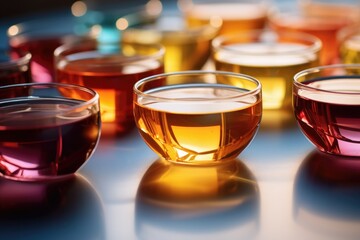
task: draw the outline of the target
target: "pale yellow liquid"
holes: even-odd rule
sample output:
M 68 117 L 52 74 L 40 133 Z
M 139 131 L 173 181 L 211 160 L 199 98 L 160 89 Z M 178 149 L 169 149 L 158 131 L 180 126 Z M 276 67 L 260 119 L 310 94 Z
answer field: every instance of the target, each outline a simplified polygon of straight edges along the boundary
M 264 28 L 266 21 L 267 14 L 267 10 L 266 6 L 262 4 L 230 3 L 214 3 L 210 4 L 196 4 L 187 9 L 186 10 L 185 15 L 190 26 L 199 26 L 210 23 L 216 25 L 221 25 L 220 34 L 231 33 L 243 31 L 256 29 L 260 29 Z
M 169 17 L 165 18 L 155 25 L 149 26 L 142 28 L 135 28 L 127 30 L 124 32 L 122 37 L 124 42 L 128 43 L 149 44 L 160 44 L 164 46 L 166 51 L 164 58 L 164 62 L 165 72 L 169 72 L 187 70 L 200 70 L 204 65 L 210 56 L 211 40 L 215 37 L 218 32 L 218 29 L 210 26 L 192 27 L 185 26 L 183 22 L 174 21 Z
M 292 97 L 292 86 L 293 76 L 300 71 L 314 66 L 318 64 L 318 58 L 316 54 L 310 53 L 306 53 L 306 46 L 298 44 L 290 44 L 274 43 L 272 44 L 258 43 L 252 44 L 236 44 L 227 46 L 226 50 L 222 49 L 215 51 L 214 56 L 215 66 L 217 70 L 229 71 L 246 74 L 257 78 L 262 83 L 263 109 L 291 109 Z M 303 52 L 299 54 L 289 53 L 292 51 L 298 51 Z
M 341 45 L 340 52 L 341 60 L 343 63 L 350 64 L 360 63 L 360 33 L 357 34 L 345 40 Z
M 156 152 L 165 159 L 170 161 L 191 164 L 209 164 L 219 162 L 236 158 L 239 154 L 249 143 L 255 134 L 260 122 L 262 110 L 261 101 L 254 96 L 250 96 L 240 101 L 220 101 L 216 100 L 218 88 L 182 88 L 178 89 L 168 89 L 151 94 L 156 96 L 181 97 L 185 100 L 160 102 L 148 101 L 140 98 L 135 101 L 134 112 L 135 120 L 142 136 L 147 144 Z M 230 95 L 234 93 L 234 90 L 221 89 L 221 94 Z M 190 99 L 203 99 L 213 98 L 213 100 L 203 101 L 196 101 Z

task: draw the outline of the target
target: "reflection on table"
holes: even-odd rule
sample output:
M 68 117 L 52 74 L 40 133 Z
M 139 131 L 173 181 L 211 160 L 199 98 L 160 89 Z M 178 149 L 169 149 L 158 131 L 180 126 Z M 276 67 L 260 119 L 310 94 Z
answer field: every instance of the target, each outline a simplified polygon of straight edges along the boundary
M 259 192 L 257 182 L 253 175 L 242 161 L 236 160 L 217 165 L 207 166 L 193 166 L 170 163 L 164 160 L 156 160 L 148 169 L 141 180 L 136 197 L 135 217 L 136 231 L 139 239 L 216 239 L 220 236 L 237 236 L 241 239 L 253 238 L 259 229 Z
M 294 191 L 294 210 L 293 214 L 295 221 L 303 227 L 319 234 L 327 239 L 359 239 L 360 233 L 360 207 L 359 203 L 360 195 L 360 159 L 358 158 L 336 156 L 327 154 L 314 150 L 305 159 L 302 163 L 296 176 Z
M 90 183 L 83 177 L 79 175 L 76 175 L 62 180 L 46 182 L 21 182 L 0 178 L 0 213 L 1 239 L 87 239 L 105 239 L 105 228 L 102 203 L 97 193 Z

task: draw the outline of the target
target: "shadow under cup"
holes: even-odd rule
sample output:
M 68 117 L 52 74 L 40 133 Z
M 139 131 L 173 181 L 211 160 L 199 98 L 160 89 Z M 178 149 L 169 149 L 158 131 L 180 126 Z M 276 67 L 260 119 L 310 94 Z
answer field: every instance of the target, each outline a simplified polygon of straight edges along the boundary
M 294 76 L 293 93 L 293 103 L 295 115 L 301 129 L 308 139 L 320 150 L 327 153 L 348 156 L 360 156 L 360 64 L 343 64 L 341 65 L 331 65 L 308 69 L 298 73 Z
M 254 137 L 258 129 L 262 114 L 261 83 L 250 76 L 228 72 L 213 71 L 186 71 L 180 72 L 156 75 L 141 80 L 134 85 L 134 111 L 135 121 L 142 137 L 151 149 L 164 159 L 173 162 L 187 164 L 212 164 L 235 159 L 246 147 Z
M 99 94 L 100 98 L 102 124 L 102 132 L 106 135 L 119 134 L 124 133 L 133 128 L 134 124 L 133 111 L 133 94 L 132 90 L 136 81 L 146 77 L 164 72 L 164 64 L 163 59 L 165 51 L 162 45 L 122 44 L 101 45 L 95 40 L 88 40 L 80 43 L 65 45 L 59 47 L 55 51 L 56 81 L 62 83 L 75 84 L 88 87 L 95 90 Z
M 16 180 L 27 181 L 33 181 L 58 178 L 72 175 L 90 158 L 97 145 L 100 134 L 101 125 L 98 94 L 90 89 L 79 86 L 51 83 L 30 83 L 24 84 L 11 85 L 0 87 L 0 175 Z

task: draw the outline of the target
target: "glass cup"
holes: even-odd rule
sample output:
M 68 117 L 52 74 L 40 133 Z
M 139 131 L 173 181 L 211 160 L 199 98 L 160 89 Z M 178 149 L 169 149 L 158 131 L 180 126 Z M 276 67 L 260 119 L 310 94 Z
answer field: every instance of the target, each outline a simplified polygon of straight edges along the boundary
M 346 27 L 360 22 L 359 6 L 352 4 L 347 4 L 342 1 L 336 4 L 325 3 L 314 3 L 314 1 L 297 1 L 297 5 L 289 4 L 280 4 L 273 7 L 269 14 L 269 27 L 279 32 L 285 31 L 302 32 L 314 35 L 322 41 L 323 47 L 321 54 L 321 65 L 326 65 L 339 63 L 339 44 L 337 40 L 337 35 L 339 31 Z
M 32 81 L 30 68 L 31 54 L 28 52 L 19 52 L 16 54 L 11 53 L 8 49 L 0 49 L 0 86 L 15 84 L 24 83 L 29 83 Z
M 268 8 L 269 6 L 266 0 L 225 0 L 221 1 L 207 0 L 178 0 L 178 3 L 187 21 L 190 26 L 200 26 L 211 23 L 209 24 L 220 26 L 220 34 L 224 34 L 235 33 L 257 29 L 264 29 L 266 25 L 267 20 Z
M 355 64 L 360 63 L 360 24 L 354 26 L 348 27 L 339 32 L 338 36 L 338 40 L 340 45 L 340 57 L 341 63 L 348 64 Z
M 96 148 L 100 134 L 101 121 L 99 107 L 99 96 L 95 91 L 81 86 L 53 83 L 28 83 L 24 84 L 9 85 L 0 87 L 0 116 L 1 120 L 0 127 L 0 174 L 6 178 L 24 181 L 33 181 L 58 178 L 72 175 L 88 160 Z
M 29 52 L 32 56 L 31 63 L 32 81 L 41 83 L 48 82 L 52 82 L 55 74 L 54 69 L 53 52 L 60 45 L 75 41 L 79 41 L 83 38 L 86 38 L 85 35 L 77 34 L 75 30 L 75 21 L 73 18 L 65 17 L 57 17 L 55 18 L 39 19 L 20 23 L 12 25 L 7 29 L 8 39 L 8 45 L 13 55 L 20 54 L 25 51 Z
M 332 154 L 347 156 L 360 156 L 360 64 L 337 64 L 317 67 L 305 70 L 298 73 L 294 76 L 293 89 L 293 100 L 295 116 L 300 128 L 305 135 L 320 151 Z
M 165 50 L 162 45 L 120 44 L 115 46 L 98 44 L 96 40 L 83 41 L 84 42 L 60 46 L 55 50 L 56 82 L 82 85 L 94 89 L 100 95 L 101 112 L 103 127 L 102 132 L 107 135 L 117 134 L 121 134 L 126 132 L 134 127 L 133 108 L 133 92 L 132 90 L 134 83 L 142 78 L 164 72 L 164 66 L 163 59 Z
M 321 49 L 321 44 L 320 40 L 313 36 L 301 33 L 288 33 L 282 32 L 278 33 L 268 30 L 252 31 L 245 34 L 221 35 L 215 38 L 212 43 L 213 49 L 213 58 L 216 70 L 236 72 L 249 75 L 254 77 L 261 81 L 262 87 L 263 104 L 264 110 L 286 110 L 292 113 L 292 81 L 293 75 L 302 70 L 318 65 L 319 59 L 319 53 Z
M 209 59 L 211 47 L 211 40 L 215 37 L 218 32 L 219 28 L 208 24 L 208 25 L 189 27 L 181 16 L 178 15 L 162 14 L 154 24 L 147 24 L 147 25 L 130 28 L 126 30 L 122 33 L 122 41 L 126 43 L 151 44 L 160 44 L 164 46 L 166 50 L 164 58 L 165 64 L 165 72 L 169 72 L 189 70 L 198 70 L 202 69 Z
M 246 147 L 254 137 L 260 124 L 262 112 L 261 85 L 259 81 L 250 76 L 230 72 L 212 71 L 203 71 L 187 71 L 150 76 L 137 82 L 134 87 L 134 111 L 135 121 L 142 137 L 148 146 L 162 158 L 169 161 L 177 163 L 199 165 L 214 164 L 235 159 Z

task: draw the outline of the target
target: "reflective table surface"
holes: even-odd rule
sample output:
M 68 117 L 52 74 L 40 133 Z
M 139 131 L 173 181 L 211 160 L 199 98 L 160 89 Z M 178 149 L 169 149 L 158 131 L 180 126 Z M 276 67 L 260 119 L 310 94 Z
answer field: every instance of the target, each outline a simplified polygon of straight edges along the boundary
M 320 153 L 308 142 L 295 124 L 284 128 L 268 129 L 261 127 L 254 139 L 237 160 L 226 164 L 206 167 L 194 167 L 172 164 L 160 160 L 143 142 L 136 129 L 121 137 L 103 136 L 95 153 L 84 167 L 73 177 L 65 181 L 50 183 L 24 183 L 1 179 L 0 184 L 0 226 L 2 239 L 211 239 L 360 239 L 360 209 L 359 205 L 360 189 L 360 162 L 355 159 L 341 158 Z

